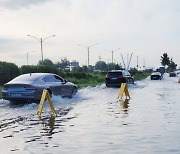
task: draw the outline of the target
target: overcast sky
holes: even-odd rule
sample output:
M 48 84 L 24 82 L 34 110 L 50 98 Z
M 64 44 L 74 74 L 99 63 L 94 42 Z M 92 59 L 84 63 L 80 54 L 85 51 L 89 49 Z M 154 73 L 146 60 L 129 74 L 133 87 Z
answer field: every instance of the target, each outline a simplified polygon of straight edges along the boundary
M 50 58 L 54 63 L 65 57 L 70 60 L 78 60 L 82 66 L 87 64 L 87 48 L 77 45 L 80 44 L 86 46 L 92 45 L 98 43 L 90 48 L 90 64 L 94 65 L 99 58 L 107 62 L 111 62 L 111 51 L 114 50 L 114 61 L 117 63 L 123 63 L 120 54 L 124 56 L 125 63 L 132 52 L 133 52 L 131 67 L 135 67 L 137 64 L 137 55 L 139 60 L 139 66 L 143 65 L 156 67 L 160 66 L 160 57 L 165 51 L 180 67 L 180 0 L 0 0 L 0 61 L 13 62 L 19 66 L 27 64 L 27 60 L 26 56 L 29 52 L 29 63 L 36 65 L 41 58 L 40 45 L 40 41 L 26 35 L 31 35 L 39 38 L 45 38 L 52 35 L 57 35 L 54 37 L 50 37 L 43 42 L 43 48 L 44 58 Z

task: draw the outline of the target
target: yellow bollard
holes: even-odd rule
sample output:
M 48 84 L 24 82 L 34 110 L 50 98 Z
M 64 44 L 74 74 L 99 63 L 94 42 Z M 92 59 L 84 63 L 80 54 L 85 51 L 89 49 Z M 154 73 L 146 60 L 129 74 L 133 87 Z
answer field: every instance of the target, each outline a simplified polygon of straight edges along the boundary
M 50 106 L 52 112 L 56 115 L 57 115 L 53 104 L 49 94 L 48 90 L 43 90 L 43 91 L 40 102 L 37 113 L 40 117 L 42 112 L 42 111 L 45 100 L 47 99 Z
M 120 89 L 118 96 L 118 101 L 122 100 L 124 93 L 126 97 L 126 99 L 130 99 L 130 96 L 126 83 L 122 83 Z

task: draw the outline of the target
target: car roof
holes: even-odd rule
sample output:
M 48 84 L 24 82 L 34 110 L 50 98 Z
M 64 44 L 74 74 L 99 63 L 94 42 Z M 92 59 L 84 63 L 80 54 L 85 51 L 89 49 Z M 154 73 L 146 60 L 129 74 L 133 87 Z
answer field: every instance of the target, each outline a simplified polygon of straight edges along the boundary
M 26 73 L 28 74 L 23 74 L 15 78 L 8 83 L 15 83 L 24 81 L 28 82 L 26 81 L 31 82 L 36 81 L 38 79 L 48 75 L 54 75 L 56 74 L 48 73 Z
M 18 77 L 27 77 L 28 79 L 28 77 L 32 78 L 36 78 L 41 77 L 48 75 L 54 75 L 56 74 L 48 73 L 26 73 L 28 74 L 23 74 Z
M 112 71 L 107 71 L 110 72 L 129 72 L 125 70 L 110 70 Z

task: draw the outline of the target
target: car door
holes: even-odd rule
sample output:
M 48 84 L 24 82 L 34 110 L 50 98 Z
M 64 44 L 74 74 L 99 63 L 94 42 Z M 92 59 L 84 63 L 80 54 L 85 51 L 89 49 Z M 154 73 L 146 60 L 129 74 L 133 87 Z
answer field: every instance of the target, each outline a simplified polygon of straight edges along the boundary
M 67 82 L 67 81 L 60 77 L 56 75 L 52 75 L 52 77 L 54 81 L 52 84 L 51 88 L 54 95 L 69 96 L 71 95 L 72 91 L 72 86 L 68 85 Z

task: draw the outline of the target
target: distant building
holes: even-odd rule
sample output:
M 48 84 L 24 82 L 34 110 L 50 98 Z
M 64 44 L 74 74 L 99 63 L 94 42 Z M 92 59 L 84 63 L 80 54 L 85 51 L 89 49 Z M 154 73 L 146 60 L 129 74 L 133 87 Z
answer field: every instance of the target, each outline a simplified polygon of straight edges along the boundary
M 75 61 L 77 60 L 72 60 L 74 61 L 70 62 L 70 67 L 79 67 L 79 62 Z

